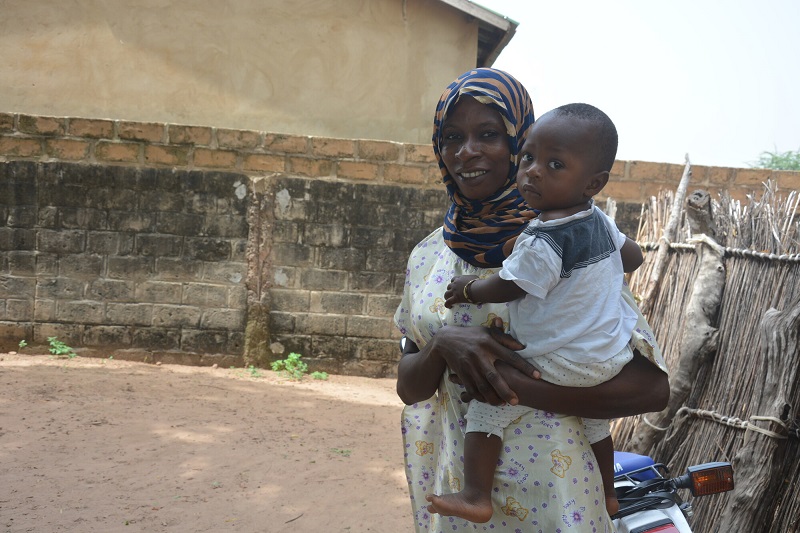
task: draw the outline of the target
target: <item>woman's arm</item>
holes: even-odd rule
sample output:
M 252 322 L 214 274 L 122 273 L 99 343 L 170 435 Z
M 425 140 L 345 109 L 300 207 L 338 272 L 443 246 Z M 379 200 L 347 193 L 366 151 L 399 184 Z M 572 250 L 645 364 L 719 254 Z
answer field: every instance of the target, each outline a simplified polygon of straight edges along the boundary
M 590 418 L 616 418 L 664 410 L 669 399 L 669 384 L 667 374 L 640 355 L 635 355 L 632 361 L 625 366 L 619 374 L 610 380 L 593 387 L 571 387 L 559 386 L 540 380 L 531 379 L 507 365 L 501 364 L 495 365 L 505 381 L 517 394 L 520 404 L 548 411 Z
M 591 418 L 614 418 L 664 410 L 669 398 L 669 385 L 667 375 L 639 354 L 614 378 L 597 386 L 584 388 L 559 386 L 538 379 L 538 371 L 515 351 L 523 347 L 499 328 L 502 322 L 496 318 L 496 328 L 444 326 L 426 346 L 419 350 L 410 342 L 398 366 L 397 392 L 402 401 L 408 405 L 430 398 L 437 389 L 445 368 L 450 367 L 452 380 L 463 385 L 467 391 L 461 396 L 463 400 L 477 399 L 495 405 L 504 403 L 519 404 L 554 412 Z
M 516 404 L 518 400 L 516 395 L 496 369 L 495 362 L 502 361 L 507 363 L 506 367 L 515 369 L 518 375 L 536 377 L 539 372 L 515 351 L 523 348 L 520 344 L 500 330 L 476 326 L 469 327 L 445 326 L 437 332 L 428 344 L 419 350 L 413 343 L 408 342 L 398 366 L 397 392 L 402 401 L 407 405 L 430 398 L 437 389 L 446 367 L 459 376 L 470 397 L 496 405 L 504 403 Z
M 445 359 L 438 357 L 433 352 L 434 339 L 421 350 L 413 342 L 406 338 L 403 346 L 401 359 L 398 365 L 398 375 L 396 389 L 401 400 L 407 405 L 430 398 L 437 389 L 446 366 Z

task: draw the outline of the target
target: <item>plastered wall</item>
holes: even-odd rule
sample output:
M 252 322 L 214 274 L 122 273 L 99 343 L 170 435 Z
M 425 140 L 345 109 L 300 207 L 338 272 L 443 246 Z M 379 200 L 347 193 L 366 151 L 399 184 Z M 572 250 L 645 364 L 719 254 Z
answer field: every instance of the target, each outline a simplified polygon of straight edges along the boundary
M 476 22 L 443 2 L 424 0 L 225 0 L 185 2 L 90 0 L 63 2 L 32 2 L 28 0 L 3 0 L 0 9 L 0 111 L 28 114 L 120 119 L 132 121 L 208 125 L 224 128 L 265 130 L 278 133 L 425 143 L 430 135 L 430 118 L 442 89 L 460 73 L 476 65 L 478 27 Z

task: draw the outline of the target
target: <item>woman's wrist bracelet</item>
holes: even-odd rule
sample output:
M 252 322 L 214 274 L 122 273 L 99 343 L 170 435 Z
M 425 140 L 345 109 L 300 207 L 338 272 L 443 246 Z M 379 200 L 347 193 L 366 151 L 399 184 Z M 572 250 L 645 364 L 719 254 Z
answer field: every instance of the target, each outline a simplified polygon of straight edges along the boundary
M 473 304 L 477 304 L 478 302 L 473 301 L 470 295 L 470 287 L 474 282 L 478 280 L 478 278 L 475 278 L 466 283 L 463 289 L 463 295 L 465 300 L 469 303 Z

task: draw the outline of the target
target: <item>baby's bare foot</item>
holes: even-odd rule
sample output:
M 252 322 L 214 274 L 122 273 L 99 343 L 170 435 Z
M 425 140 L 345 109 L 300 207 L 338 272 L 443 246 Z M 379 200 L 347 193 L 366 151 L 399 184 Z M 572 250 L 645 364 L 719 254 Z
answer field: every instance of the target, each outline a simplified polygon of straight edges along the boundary
M 436 495 L 430 495 L 425 498 L 429 501 L 428 511 L 446 516 L 457 516 L 476 523 L 484 523 L 490 520 L 493 512 L 491 502 L 489 495 L 472 498 L 468 496 L 463 492 L 452 494 L 448 494 L 440 496 Z

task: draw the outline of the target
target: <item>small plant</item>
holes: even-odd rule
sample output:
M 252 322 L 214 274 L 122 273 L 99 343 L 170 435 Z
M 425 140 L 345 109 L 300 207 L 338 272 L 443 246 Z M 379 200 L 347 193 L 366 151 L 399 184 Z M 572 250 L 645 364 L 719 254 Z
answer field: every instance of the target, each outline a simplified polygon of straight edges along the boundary
M 55 355 L 58 357 L 67 357 L 71 359 L 77 356 L 73 349 L 65 343 L 57 339 L 57 337 L 48 337 L 48 341 L 50 346 L 49 350 L 51 354 Z
M 263 374 L 261 373 L 261 369 L 253 365 L 250 365 L 244 368 L 238 368 L 234 366 L 229 367 L 232 373 L 240 377 L 249 377 L 255 379 L 263 377 Z
M 19 349 L 23 349 L 28 345 L 26 341 L 24 339 L 20 341 L 18 347 L 19 345 Z
M 310 374 L 313 379 L 320 380 L 327 380 L 329 376 L 327 372 L 322 372 L 316 371 Z
M 301 359 L 302 355 L 297 353 L 291 352 L 286 359 L 276 361 L 270 364 L 273 371 L 284 373 L 292 379 L 300 380 L 308 372 L 308 367 Z
M 340 455 L 344 457 L 350 457 L 352 451 L 348 449 L 331 448 L 331 452 Z

